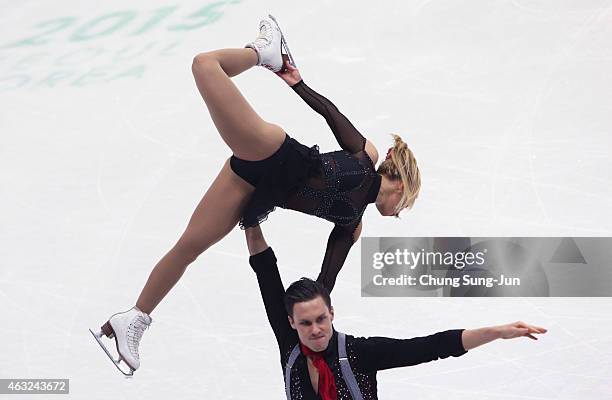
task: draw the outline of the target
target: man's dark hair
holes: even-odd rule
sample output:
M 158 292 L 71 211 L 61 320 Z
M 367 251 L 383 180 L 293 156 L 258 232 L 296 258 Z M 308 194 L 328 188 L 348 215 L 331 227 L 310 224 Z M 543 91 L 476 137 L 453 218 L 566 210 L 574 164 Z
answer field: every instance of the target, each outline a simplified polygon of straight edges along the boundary
M 288 314 L 293 318 L 293 307 L 295 303 L 306 302 L 314 299 L 319 296 L 323 299 L 329 309 L 331 310 L 331 301 L 329 291 L 321 284 L 308 278 L 303 277 L 299 280 L 292 283 L 286 290 L 284 298 L 285 307 Z

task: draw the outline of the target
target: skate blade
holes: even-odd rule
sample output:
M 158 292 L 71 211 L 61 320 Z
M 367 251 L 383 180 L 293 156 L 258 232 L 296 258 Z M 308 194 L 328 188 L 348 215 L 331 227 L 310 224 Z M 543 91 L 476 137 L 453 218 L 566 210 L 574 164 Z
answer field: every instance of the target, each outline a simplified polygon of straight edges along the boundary
M 281 34 L 281 45 L 284 49 L 291 65 L 292 65 L 297 68 L 297 66 L 288 46 L 288 44 L 276 19 L 270 14 L 269 13 L 269 18 L 275 23 Z
M 119 371 L 127 378 L 133 377 L 134 370 L 129 367 L 129 372 L 125 372 L 118 364 L 123 360 L 119 357 L 116 361 L 112 355 L 107 348 L 101 341 L 102 332 L 99 334 L 94 333 L 91 329 L 88 329 L 108 357 Z

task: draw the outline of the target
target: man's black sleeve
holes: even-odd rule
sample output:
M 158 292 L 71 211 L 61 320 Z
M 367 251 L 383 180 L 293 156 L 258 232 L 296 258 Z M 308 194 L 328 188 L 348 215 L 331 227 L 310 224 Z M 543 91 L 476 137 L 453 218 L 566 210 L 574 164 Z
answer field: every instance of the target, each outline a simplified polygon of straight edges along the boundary
M 284 306 L 284 288 L 279 273 L 277 265 L 277 260 L 271 247 L 268 247 L 266 250 L 250 257 L 249 262 L 256 274 L 261 294 L 269 322 L 273 330 L 280 348 L 283 352 L 283 345 L 293 330 L 288 321 L 288 316 Z
M 355 352 L 358 369 L 364 372 L 369 372 L 413 365 L 446 358 L 450 356 L 457 357 L 466 353 L 462 341 L 462 329 L 439 332 L 428 336 L 405 339 L 396 339 L 383 337 L 353 338 L 352 346 Z

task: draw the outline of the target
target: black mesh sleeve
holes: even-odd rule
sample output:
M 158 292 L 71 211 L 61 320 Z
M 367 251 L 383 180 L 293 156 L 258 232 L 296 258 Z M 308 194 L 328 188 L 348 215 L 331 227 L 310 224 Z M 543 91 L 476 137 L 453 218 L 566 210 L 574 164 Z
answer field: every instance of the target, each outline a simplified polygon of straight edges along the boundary
M 359 371 L 372 372 L 392 368 L 409 366 L 446 358 L 450 356 L 457 357 L 466 353 L 462 341 L 462 329 L 439 332 L 428 336 L 405 339 L 398 339 L 382 337 L 354 338 L 352 345 L 356 352 Z
M 302 80 L 291 87 L 311 108 L 324 117 L 342 149 L 354 154 L 365 149 L 366 139 L 338 109 L 331 101 L 316 92 L 309 87 Z
M 333 289 L 337 276 L 341 269 L 345 261 L 350 249 L 354 243 L 353 234 L 354 229 L 352 229 L 336 225 L 332 231 L 328 239 L 327 246 L 320 274 L 316 281 L 322 284 L 331 292 Z

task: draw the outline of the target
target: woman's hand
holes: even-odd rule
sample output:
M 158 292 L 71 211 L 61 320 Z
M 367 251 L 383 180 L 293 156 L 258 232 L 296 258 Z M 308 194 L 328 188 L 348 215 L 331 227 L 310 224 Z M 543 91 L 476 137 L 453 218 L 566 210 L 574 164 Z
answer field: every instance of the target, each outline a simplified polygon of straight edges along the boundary
M 547 332 L 547 330 L 543 328 L 527 324 L 521 321 L 520 321 L 509 324 L 503 325 L 496 327 L 499 332 L 500 338 L 505 339 L 510 339 L 525 336 L 537 341 L 537 339 L 533 334 L 542 334 Z
M 288 56 L 283 54 L 282 56 L 283 60 L 283 68 L 278 72 L 275 73 L 282 79 L 290 86 L 292 86 L 299 82 L 302 78 L 301 77 L 298 69 L 292 65 L 289 61 Z

